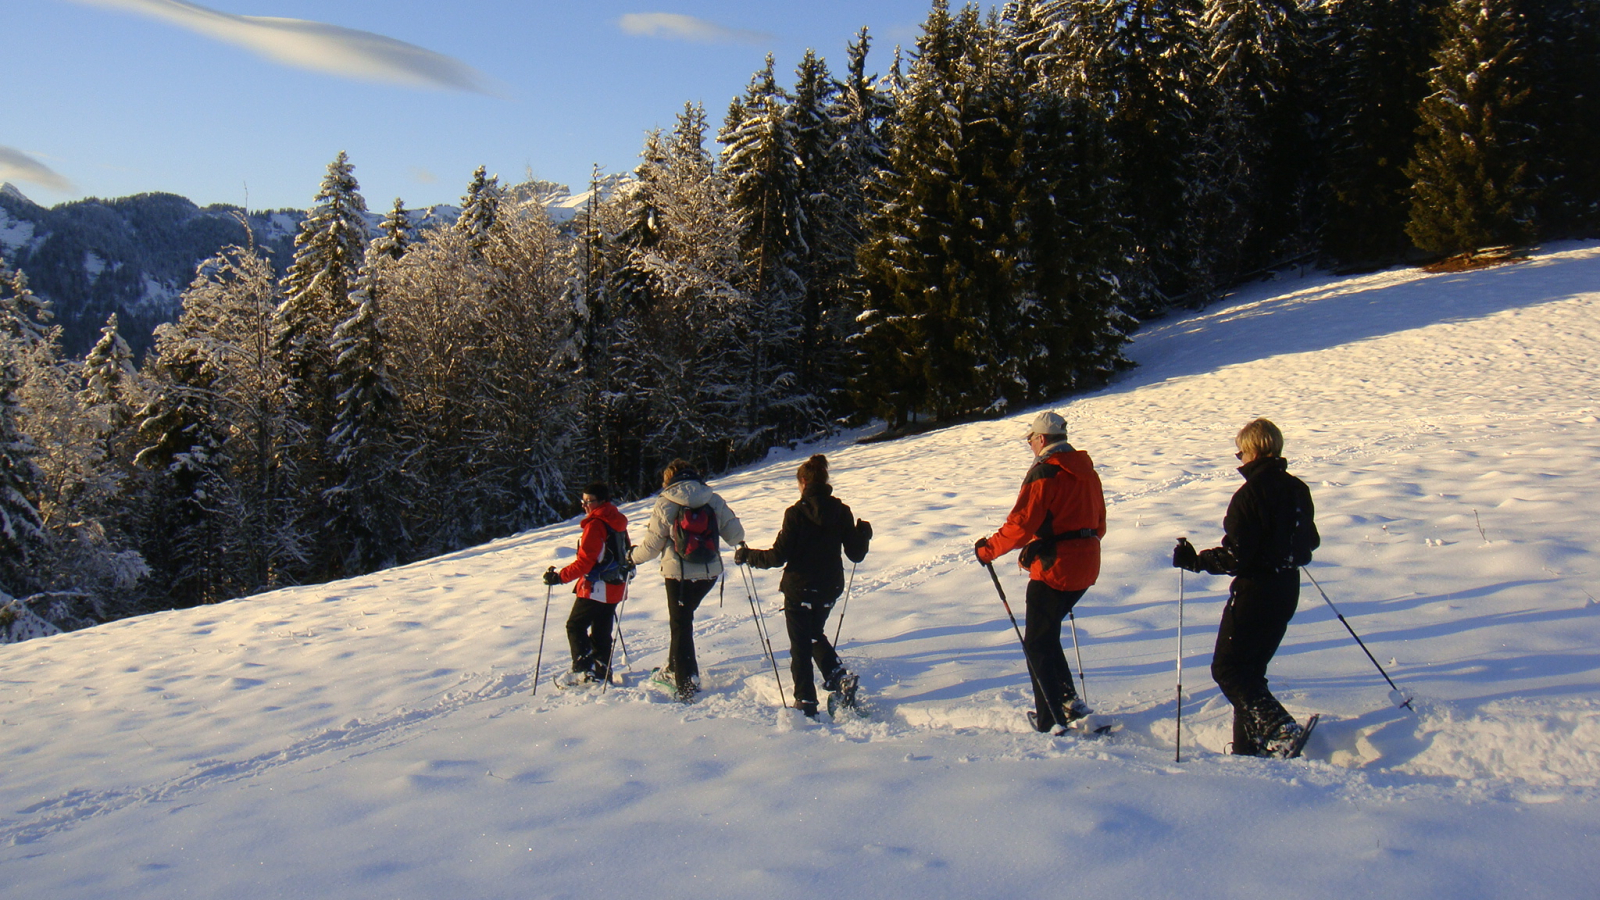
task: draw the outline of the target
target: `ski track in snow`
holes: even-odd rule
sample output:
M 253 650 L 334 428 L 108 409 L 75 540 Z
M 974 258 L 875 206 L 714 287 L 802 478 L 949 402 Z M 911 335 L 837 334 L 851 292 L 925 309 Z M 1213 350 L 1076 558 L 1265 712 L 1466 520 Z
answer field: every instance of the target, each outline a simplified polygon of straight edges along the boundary
M 1154 324 L 1133 345 L 1141 366 L 1107 389 L 1058 406 L 1101 470 L 1111 519 L 1101 579 L 1075 611 L 1090 701 L 1122 726 L 1107 737 L 1045 739 L 1028 731 L 1020 713 L 1031 704 L 1015 633 L 970 546 L 1001 523 L 1029 461 L 1019 433 L 1033 411 L 885 443 L 785 450 L 713 483 L 744 520 L 752 546 L 767 546 L 793 496 L 793 466 L 818 448 L 830 454 L 839 496 L 876 527 L 872 553 L 854 573 L 839 652 L 861 678 L 870 718 L 809 723 L 784 708 L 738 569 L 702 603 L 695 630 L 706 693 L 689 707 L 646 685 L 557 692 L 548 681 L 566 667 L 566 592 L 551 597 L 537 693 L 531 693 L 544 598 L 536 573 L 571 552 L 573 521 L 371 576 L 131 620 L 0 649 L 1 880 L 28 872 L 36 896 L 79 896 L 81 888 L 27 865 L 63 853 L 97 871 L 100 844 L 134 856 L 142 828 L 174 847 L 206 830 L 251 832 L 245 810 L 323 795 L 340 798 L 310 807 L 334 844 L 348 822 L 379 822 L 397 801 L 452 819 L 451 793 L 493 785 L 476 803 L 577 780 L 533 818 L 545 872 L 577 873 L 583 862 L 558 849 L 562 826 L 649 834 L 651 802 L 667 802 L 674 778 L 690 785 L 792 783 L 806 764 L 833 766 L 870 794 L 892 792 L 888 763 L 964 773 L 974 786 L 1012 765 L 1051 762 L 1107 787 L 1189 778 L 1189 815 L 1204 818 L 1210 777 L 1256 798 L 1284 788 L 1359 810 L 1464 809 L 1478 803 L 1554 810 L 1581 824 L 1600 796 L 1599 530 L 1587 514 L 1600 506 L 1600 381 L 1591 362 L 1600 341 L 1600 246 L 1564 244 L 1524 264 L 1437 277 L 1408 270 L 1253 287 L 1211 311 Z M 1221 755 L 1232 713 L 1205 671 L 1227 579 L 1185 576 L 1183 764 L 1173 764 L 1177 575 L 1166 563 L 1177 534 L 1212 547 L 1233 489 L 1232 432 L 1258 414 L 1284 425 L 1292 470 L 1312 486 L 1324 542 L 1311 571 L 1398 684 L 1416 695 L 1415 713 L 1389 707 L 1384 682 L 1308 582 L 1272 674 L 1274 688 L 1295 715 L 1323 714 L 1304 761 L 1237 760 Z M 667 636 L 659 573 L 644 567 L 621 619 L 635 679 L 664 657 Z M 919 881 L 957 864 L 952 843 L 875 833 L 850 846 Z M 755 572 L 754 585 L 788 698 L 789 665 L 776 572 Z M 728 896 L 806 881 L 772 864 L 742 874 Z M 135 876 L 100 874 L 99 887 L 137 882 L 136 895 L 163 895 L 166 862 Z M 649 774 L 663 764 L 622 739 L 669 746 L 685 768 L 673 778 Z M 1009 558 L 997 567 L 1020 622 L 1025 581 Z M 350 883 L 388 891 L 393 873 L 381 866 Z M 1132 807 L 1137 790 L 1119 800 L 1121 814 L 1154 822 L 1161 814 Z M 765 809 L 787 809 L 781 787 L 754 801 Z M 1594 873 L 1575 844 L 1570 878 Z M 647 499 L 624 507 L 636 526 L 650 509 Z

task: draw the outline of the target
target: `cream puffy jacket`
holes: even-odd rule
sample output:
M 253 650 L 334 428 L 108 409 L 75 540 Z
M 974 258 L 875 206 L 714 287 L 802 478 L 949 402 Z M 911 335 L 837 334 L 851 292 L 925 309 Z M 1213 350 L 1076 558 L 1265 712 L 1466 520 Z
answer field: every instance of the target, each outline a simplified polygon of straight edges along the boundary
M 666 578 L 681 580 L 711 580 L 721 575 L 723 568 L 720 557 L 705 564 L 688 563 L 677 555 L 672 538 L 672 523 L 682 509 L 710 505 L 716 516 L 720 539 L 732 548 L 745 540 L 742 524 L 723 499 L 702 482 L 690 478 L 673 482 L 664 488 L 655 503 L 641 540 L 632 550 L 631 559 L 637 566 L 661 556 L 661 573 Z

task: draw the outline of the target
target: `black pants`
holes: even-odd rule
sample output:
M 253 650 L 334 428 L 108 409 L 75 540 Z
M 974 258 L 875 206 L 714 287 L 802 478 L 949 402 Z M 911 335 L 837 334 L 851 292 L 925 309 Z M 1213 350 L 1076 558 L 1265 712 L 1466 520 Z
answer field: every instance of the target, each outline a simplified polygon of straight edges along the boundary
M 687 689 L 691 678 L 699 675 L 693 636 L 693 621 L 694 613 L 715 584 L 716 580 L 684 580 L 665 578 L 669 617 L 669 635 L 668 668 L 674 673 L 677 687 L 681 690 Z
M 1300 583 L 1297 569 L 1264 576 L 1239 576 L 1233 581 L 1230 596 L 1221 620 L 1211 667 L 1212 677 L 1234 708 L 1233 754 L 1256 755 L 1264 742 L 1283 724 L 1294 721 L 1268 689 L 1266 671 L 1297 608 Z
M 578 597 L 575 601 L 566 623 L 566 627 L 572 658 L 573 671 L 591 671 L 600 679 L 608 678 L 615 606 L 588 598 Z
M 842 667 L 838 656 L 826 635 L 826 621 L 838 597 L 807 591 L 801 591 L 794 594 L 785 594 L 784 608 L 786 628 L 789 637 L 794 700 L 796 708 L 815 710 L 817 702 L 813 666 L 822 673 L 825 687 L 833 687 Z
M 1034 684 L 1036 724 L 1043 732 L 1059 721 L 1063 725 L 1068 723 L 1061 711 L 1077 698 L 1061 638 L 1062 622 L 1087 590 L 1059 591 L 1040 580 L 1031 580 L 1027 590 L 1024 635 L 1023 641 Z

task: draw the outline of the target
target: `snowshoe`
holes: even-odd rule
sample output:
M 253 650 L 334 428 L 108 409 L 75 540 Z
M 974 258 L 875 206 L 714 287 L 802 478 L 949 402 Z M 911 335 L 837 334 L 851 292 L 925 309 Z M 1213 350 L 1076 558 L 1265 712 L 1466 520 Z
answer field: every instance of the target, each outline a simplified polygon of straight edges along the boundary
M 552 682 L 556 688 L 563 690 L 569 690 L 586 688 L 598 683 L 593 673 L 586 670 L 574 670 L 554 676 Z
M 1262 749 L 1263 756 L 1285 759 L 1300 758 L 1308 740 L 1319 719 L 1319 714 L 1313 714 L 1306 722 L 1304 727 L 1292 722 L 1280 728 L 1274 736 L 1266 742 Z
M 669 669 L 662 667 L 657 667 L 652 669 L 648 682 L 652 685 L 665 690 L 670 693 L 674 700 L 685 704 L 692 703 L 701 690 L 700 683 L 698 677 L 691 677 L 683 689 L 679 688 L 675 674 Z
M 841 711 L 849 710 L 859 717 L 866 718 L 868 714 L 858 701 L 859 676 L 855 674 L 847 674 L 839 679 L 835 688 L 828 694 L 827 707 L 830 718 L 838 718 Z

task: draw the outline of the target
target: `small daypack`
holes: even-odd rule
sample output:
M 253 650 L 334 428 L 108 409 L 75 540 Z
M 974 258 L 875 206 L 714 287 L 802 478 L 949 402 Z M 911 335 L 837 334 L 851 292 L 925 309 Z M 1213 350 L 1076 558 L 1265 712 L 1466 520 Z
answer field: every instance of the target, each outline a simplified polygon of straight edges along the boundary
M 607 534 L 602 550 L 600 558 L 585 577 L 589 582 L 604 582 L 610 584 L 624 584 L 630 581 L 637 570 L 630 558 L 630 542 L 626 532 L 614 529 L 607 525 Z
M 718 558 L 719 527 L 715 511 L 710 504 L 692 508 L 682 506 L 671 523 L 671 535 L 675 552 L 683 561 L 706 566 Z

